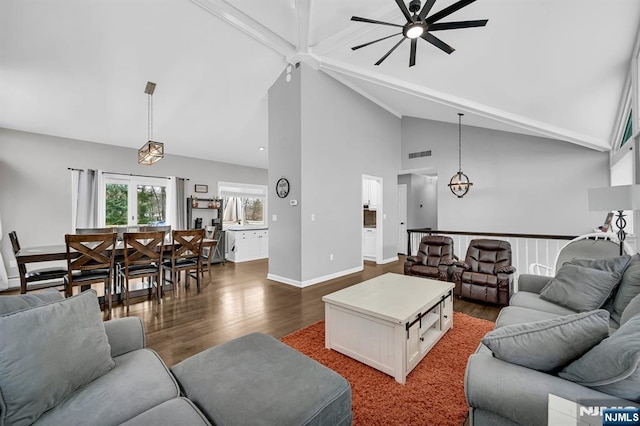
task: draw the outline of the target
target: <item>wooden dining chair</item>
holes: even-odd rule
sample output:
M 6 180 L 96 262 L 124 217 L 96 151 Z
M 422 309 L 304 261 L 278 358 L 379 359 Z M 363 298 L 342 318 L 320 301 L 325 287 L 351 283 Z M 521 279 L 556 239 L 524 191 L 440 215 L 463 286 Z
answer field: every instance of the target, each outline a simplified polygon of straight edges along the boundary
M 68 272 L 66 268 L 62 267 L 54 267 L 28 270 L 24 264 L 19 264 L 18 266 L 20 274 L 25 277 L 27 284 L 26 291 L 55 287 L 60 287 L 64 286 L 64 278 Z M 8 232 L 14 254 L 17 255 L 21 248 L 17 234 L 15 231 Z M 38 283 L 31 286 L 29 286 L 29 283 Z
M 65 235 L 67 254 L 68 273 L 65 279 L 66 294 L 69 298 L 73 293 L 73 286 L 88 286 L 95 283 L 104 283 L 105 303 L 110 314 L 112 307 L 112 299 L 111 294 L 117 233 L 104 233 L 102 234 L 69 234 Z
M 209 279 L 211 279 L 211 262 L 217 246 L 218 242 L 215 238 L 216 228 L 213 228 L 210 236 L 207 236 L 207 241 L 202 242 L 203 250 L 202 259 L 206 264 L 206 269 Z M 203 266 L 201 273 L 203 278 L 204 278 L 205 269 Z M 206 248 L 207 250 L 206 255 L 204 252 Z
M 81 235 L 91 234 L 116 233 L 117 229 L 116 227 L 105 227 L 101 228 L 76 228 L 76 234 Z
M 139 278 L 149 278 L 149 295 L 153 286 L 153 279 L 155 276 L 157 303 L 160 304 L 162 295 L 161 267 L 164 243 L 164 232 L 144 232 L 124 233 L 124 262 L 118 267 L 118 276 L 121 282 L 124 282 L 126 307 L 129 308 L 129 280 Z
M 190 277 L 196 278 L 197 290 L 200 293 L 200 277 L 202 269 L 202 241 L 204 238 L 204 229 L 193 229 L 191 230 L 176 230 L 172 231 L 172 247 L 169 259 L 164 261 L 162 265 L 164 271 L 169 271 L 170 279 L 167 278 L 167 274 L 163 272 L 163 281 L 171 282 L 175 288 L 178 284 L 178 279 L 180 272 L 185 271 L 185 287 L 189 287 L 189 281 Z M 195 275 L 191 275 L 191 271 L 195 271 Z

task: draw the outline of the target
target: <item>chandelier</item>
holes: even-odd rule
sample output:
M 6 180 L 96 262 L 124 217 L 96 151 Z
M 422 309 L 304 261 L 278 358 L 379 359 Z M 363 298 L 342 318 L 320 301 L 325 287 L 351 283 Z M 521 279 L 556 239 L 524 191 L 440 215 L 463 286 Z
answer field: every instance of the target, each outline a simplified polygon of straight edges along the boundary
M 144 93 L 148 94 L 148 142 L 143 145 L 138 151 L 138 164 L 152 165 L 164 157 L 164 144 L 161 142 L 153 141 L 152 135 L 153 131 L 153 101 L 152 96 L 155 90 L 156 84 L 151 82 L 147 82 Z
M 459 170 L 451 179 L 448 185 L 452 193 L 459 198 L 463 198 L 464 195 L 466 195 L 473 183 L 470 182 L 468 176 L 462 172 L 461 163 L 461 141 L 462 137 L 461 128 L 461 119 L 464 114 L 458 112 L 459 120 Z

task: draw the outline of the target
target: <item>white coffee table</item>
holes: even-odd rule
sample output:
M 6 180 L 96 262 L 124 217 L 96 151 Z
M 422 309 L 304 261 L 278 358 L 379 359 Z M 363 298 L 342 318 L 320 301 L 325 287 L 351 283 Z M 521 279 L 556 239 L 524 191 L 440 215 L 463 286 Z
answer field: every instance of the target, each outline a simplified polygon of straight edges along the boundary
M 388 273 L 327 295 L 322 298 L 325 303 L 325 346 L 329 349 L 333 349 L 394 377 L 397 382 L 404 384 L 407 376 L 428 352 L 453 325 L 453 283 L 391 273 Z

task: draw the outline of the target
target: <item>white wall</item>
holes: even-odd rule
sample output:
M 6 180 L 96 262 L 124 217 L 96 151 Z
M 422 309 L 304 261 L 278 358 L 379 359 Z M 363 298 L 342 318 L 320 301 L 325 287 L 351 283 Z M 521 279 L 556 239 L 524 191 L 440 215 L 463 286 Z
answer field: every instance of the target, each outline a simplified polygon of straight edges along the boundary
M 300 181 L 290 183 L 301 188 L 298 211 L 301 219 L 300 246 L 301 260 L 301 280 L 281 274 L 294 272 L 292 267 L 287 270 L 274 268 L 282 263 L 274 254 L 297 260 L 297 246 L 285 247 L 284 232 L 279 232 L 272 225 L 270 233 L 270 274 L 304 285 L 362 268 L 362 174 L 383 177 L 383 213 L 388 216 L 384 223 L 383 244 L 383 259 L 393 259 L 397 254 L 398 225 L 397 198 L 397 172 L 400 168 L 400 120 L 325 74 L 303 65 L 292 73 L 294 79 L 301 78 Z M 282 87 L 295 93 L 295 86 L 283 83 L 284 74 L 269 92 L 270 118 L 270 156 L 269 183 L 272 188 L 276 179 L 288 169 L 270 162 L 273 155 L 271 144 L 287 136 L 288 130 L 281 134 L 271 131 L 274 108 L 289 109 L 282 103 L 295 102 L 281 92 Z M 285 154 L 287 159 L 296 156 Z M 332 253 L 334 260 L 329 260 Z
M 604 214 L 589 212 L 587 204 L 587 188 L 607 186 L 609 182 L 609 154 L 595 151 L 560 141 L 467 126 L 463 126 L 462 153 L 462 170 L 475 185 L 464 198 L 458 199 L 447 188 L 448 179 L 458 171 L 458 126 L 453 124 L 407 117 L 402 119 L 402 169 L 408 170 L 425 168 L 436 171 L 438 176 L 438 228 L 442 230 L 480 232 L 558 234 L 567 235 L 579 235 L 589 232 L 604 221 Z M 408 153 L 431 148 L 433 156 L 408 160 Z
M 218 181 L 237 182 L 263 185 L 267 183 L 267 170 L 172 155 L 166 155 L 164 159 L 152 166 L 137 165 L 137 152 L 133 149 L 23 132 L 0 128 L 0 215 L 2 219 L 4 237 L 1 248 L 5 263 L 10 276 L 18 276 L 17 268 L 9 268 L 9 261 L 14 259 L 7 233 L 15 229 L 23 246 L 64 244 L 64 234 L 71 232 L 71 179 L 68 167 L 85 169 L 89 168 L 112 172 L 159 176 L 175 176 L 189 178 L 187 195 L 194 194 L 194 184 L 208 184 L 209 193 L 196 195 L 206 198 L 216 195 Z

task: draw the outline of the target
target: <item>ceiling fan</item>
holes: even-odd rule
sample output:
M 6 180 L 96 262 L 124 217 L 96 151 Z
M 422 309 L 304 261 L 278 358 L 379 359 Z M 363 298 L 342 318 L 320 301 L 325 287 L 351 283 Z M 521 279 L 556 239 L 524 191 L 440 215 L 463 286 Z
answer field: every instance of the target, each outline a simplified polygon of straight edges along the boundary
M 412 0 L 407 7 L 403 0 L 395 0 L 407 21 L 404 25 L 352 16 L 351 21 L 370 23 L 402 28 L 402 31 L 352 48 L 353 51 L 401 34 L 403 38 L 396 44 L 382 57 L 374 65 L 379 65 L 401 44 L 407 39 L 411 39 L 411 45 L 409 66 L 415 66 L 417 38 L 425 40 L 448 54 L 456 50 L 435 36 L 431 32 L 444 30 L 468 28 L 486 26 L 488 19 L 439 23 L 438 21 L 477 0 L 461 0 L 428 17 L 427 16 L 437 0 L 427 0 L 421 11 L 421 0 Z

